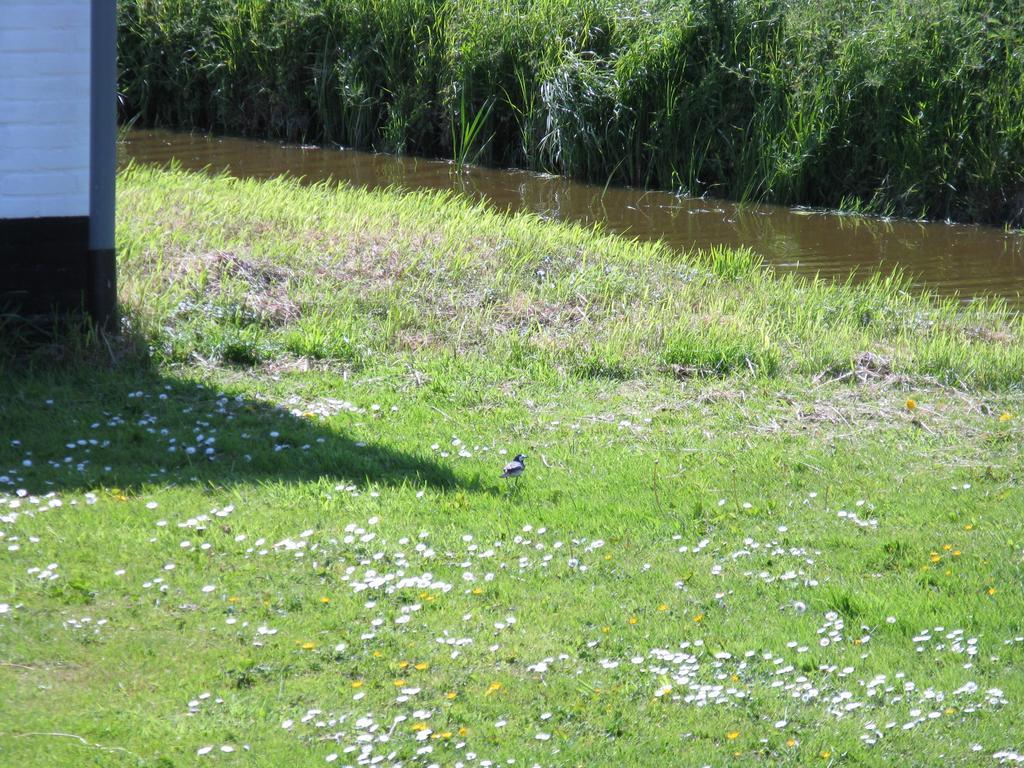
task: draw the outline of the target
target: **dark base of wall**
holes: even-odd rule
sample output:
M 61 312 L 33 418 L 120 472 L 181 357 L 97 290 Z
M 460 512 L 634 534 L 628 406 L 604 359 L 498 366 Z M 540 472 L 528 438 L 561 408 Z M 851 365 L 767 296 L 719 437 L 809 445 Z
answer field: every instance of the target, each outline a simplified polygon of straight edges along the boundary
M 88 251 L 89 289 L 86 309 L 100 326 L 110 330 L 117 328 L 116 265 L 116 254 L 114 249 Z
M 113 321 L 116 307 L 114 251 L 89 251 L 89 218 L 84 217 L 48 217 L 25 219 L 0 219 L 0 311 L 24 315 L 60 314 L 87 312 L 105 326 Z

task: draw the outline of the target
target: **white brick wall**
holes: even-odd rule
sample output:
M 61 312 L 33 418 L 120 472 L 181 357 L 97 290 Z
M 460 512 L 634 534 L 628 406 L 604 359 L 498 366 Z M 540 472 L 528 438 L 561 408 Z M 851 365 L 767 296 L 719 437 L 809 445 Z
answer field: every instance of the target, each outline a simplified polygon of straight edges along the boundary
M 89 214 L 89 168 L 90 0 L 0 0 L 0 218 L 29 218 L 49 216 L 84 216 Z

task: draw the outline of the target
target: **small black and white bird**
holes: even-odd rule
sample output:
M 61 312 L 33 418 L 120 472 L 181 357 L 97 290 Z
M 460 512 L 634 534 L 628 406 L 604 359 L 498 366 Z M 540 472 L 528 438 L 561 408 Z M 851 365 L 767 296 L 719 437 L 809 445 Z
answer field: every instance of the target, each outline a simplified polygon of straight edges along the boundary
M 506 464 L 501 475 L 502 478 L 518 478 L 525 472 L 525 462 L 526 456 L 522 454 L 517 454 L 512 461 Z

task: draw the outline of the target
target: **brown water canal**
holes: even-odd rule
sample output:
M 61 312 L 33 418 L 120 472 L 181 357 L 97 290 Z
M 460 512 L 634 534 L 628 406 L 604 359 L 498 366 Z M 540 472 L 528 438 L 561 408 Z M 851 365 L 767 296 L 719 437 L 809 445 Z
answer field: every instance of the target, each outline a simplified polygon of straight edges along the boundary
M 603 224 L 608 230 L 641 239 L 660 239 L 682 250 L 720 244 L 751 247 L 778 270 L 842 279 L 853 273 L 858 278 L 899 266 L 911 277 L 915 286 L 944 296 L 957 295 L 965 300 L 986 295 L 1004 297 L 1017 308 L 1024 307 L 1024 234 L 974 226 L 877 219 L 771 206 L 742 206 L 718 200 L 677 197 L 669 193 L 595 186 L 528 172 L 471 167 L 458 172 L 449 162 L 345 150 L 321 149 L 252 140 L 150 130 L 130 131 L 120 148 L 122 164 L 131 158 L 144 163 L 164 164 L 176 159 L 184 169 L 226 171 L 236 176 L 265 178 L 287 174 L 313 181 L 331 179 L 369 188 L 395 186 L 410 190 L 452 190 L 508 211 L 529 211 L 552 219 Z

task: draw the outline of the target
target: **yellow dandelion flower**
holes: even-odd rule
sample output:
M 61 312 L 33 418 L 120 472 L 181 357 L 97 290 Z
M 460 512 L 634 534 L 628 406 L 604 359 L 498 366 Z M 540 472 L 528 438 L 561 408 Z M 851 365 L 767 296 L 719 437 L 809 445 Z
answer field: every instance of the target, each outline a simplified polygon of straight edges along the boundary
M 406 685 L 406 680 L 401 678 L 399 679 L 394 680 L 392 684 L 396 687 L 402 687 Z
M 953 707 L 948 707 L 944 710 L 944 714 L 949 715 L 955 714 L 957 710 Z
M 610 554 L 605 554 L 604 558 L 606 561 L 610 561 L 612 559 L 612 555 Z
M 411 728 L 414 732 L 422 731 L 427 729 L 428 727 L 427 723 L 423 722 L 418 722 L 413 724 Z
M 606 634 L 610 632 L 610 626 L 604 626 L 601 628 L 601 632 Z
M 986 591 L 986 593 L 990 596 L 996 595 L 996 591 L 997 591 L 995 587 L 989 587 Z
M 495 681 L 490 683 L 485 694 L 486 695 L 490 695 L 498 691 L 502 688 L 502 683 Z
M 917 407 L 917 403 L 913 398 L 908 398 L 905 403 L 905 406 L 908 411 L 914 411 Z
M 831 752 L 827 750 L 824 750 L 820 752 L 820 758 L 828 760 L 831 756 Z
M 958 557 L 962 554 L 961 551 L 962 550 L 955 550 L 952 552 L 952 556 L 957 557 Z
M 791 748 L 797 745 L 797 741 L 793 738 L 789 738 L 786 742 L 786 746 Z
M 704 618 L 704 613 L 699 613 L 701 614 L 698 614 L 693 617 L 693 621 L 698 623 L 702 622 Z
M 947 569 L 945 572 L 946 577 L 947 576 L 951 576 L 952 575 L 952 571 L 951 569 Z
M 458 734 L 460 737 L 464 737 L 468 735 L 469 730 L 465 726 L 461 726 L 458 730 Z
M 401 661 L 400 661 L 398 665 L 400 669 L 405 669 L 409 666 L 409 662 L 405 660 Z
M 969 531 L 973 529 L 974 525 L 970 523 L 964 525 L 964 529 L 965 531 Z
M 311 642 L 306 642 L 302 644 L 302 648 L 305 650 L 311 650 L 316 648 L 315 644 Z
M 415 663 L 414 668 L 419 671 L 425 671 L 429 666 L 429 664 L 425 662 L 420 662 L 416 664 Z
M 740 679 L 738 675 L 734 673 L 730 677 L 731 682 L 739 682 Z
M 383 654 L 380 650 L 377 650 L 373 651 L 372 656 L 375 658 L 380 658 L 384 655 Z
M 364 680 L 358 679 L 360 680 L 353 680 L 351 683 L 351 687 L 355 689 L 361 688 L 364 684 Z
M 740 731 L 736 730 L 737 731 L 730 731 L 725 734 L 728 740 L 733 740 L 737 739 L 740 735 Z
M 634 625 L 638 623 L 638 618 L 635 616 L 631 616 L 628 621 L 630 625 Z
M 949 551 L 953 548 L 951 544 L 944 544 L 942 547 L 943 551 Z
M 330 598 L 326 596 L 322 596 L 320 599 L 320 603 L 325 604 L 331 603 L 330 602 Z
M 446 731 L 439 734 L 440 738 L 445 739 L 450 739 L 453 735 L 451 731 Z
M 229 596 L 228 598 L 228 602 L 234 604 L 232 603 L 237 603 L 239 600 L 239 598 L 235 596 Z
M 1000 422 L 1007 422 L 1011 420 L 1012 416 L 1010 412 L 1006 411 L 1000 414 L 999 419 Z
M 660 612 L 664 612 L 668 610 L 668 605 L 663 603 L 656 608 Z
M 457 696 L 457 692 L 453 691 L 451 691 L 446 694 L 446 698 L 449 700 L 454 700 Z
M 479 587 L 472 589 L 472 594 L 475 595 L 479 595 L 483 594 L 483 589 Z
M 932 552 L 930 556 L 930 561 L 933 563 L 937 563 L 941 560 L 941 556 L 937 553 L 936 552 Z

